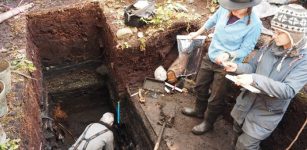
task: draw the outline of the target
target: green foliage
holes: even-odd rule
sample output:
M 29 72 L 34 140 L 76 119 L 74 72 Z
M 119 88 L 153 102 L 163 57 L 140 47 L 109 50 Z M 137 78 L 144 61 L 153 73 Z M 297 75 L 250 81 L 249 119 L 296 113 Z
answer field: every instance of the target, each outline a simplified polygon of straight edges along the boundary
M 151 20 L 147 20 L 143 18 L 141 18 L 141 20 L 148 24 L 151 24 L 156 26 L 159 28 L 170 27 L 171 24 L 176 20 L 182 20 L 189 21 L 193 20 L 198 19 L 201 17 L 199 14 L 195 13 L 187 12 L 188 10 L 182 4 L 174 2 L 171 2 L 170 0 L 165 3 L 164 3 L 157 5 L 156 6 L 156 15 Z
M 36 68 L 33 63 L 33 62 L 26 59 L 19 59 L 12 61 L 11 66 L 12 64 L 13 69 L 19 70 L 17 69 L 28 70 L 29 72 L 33 72 L 37 69 Z
M 212 0 L 213 3 L 217 4 L 218 2 L 218 0 Z
M 122 47 L 125 49 L 126 49 L 130 47 L 131 47 L 128 42 L 124 42 Z
M 140 45 L 140 49 L 141 51 L 145 51 L 146 49 L 146 38 L 144 37 L 140 38 L 139 37 Z
M 173 16 L 173 12 L 174 13 L 171 9 L 166 9 L 165 7 L 159 6 L 156 10 L 156 14 L 154 18 L 151 20 L 149 20 L 149 21 L 142 18 L 142 20 L 148 24 L 152 24 L 155 25 L 160 26 L 164 23 L 169 24 L 172 22 L 170 21 Z
M 19 146 L 20 139 L 12 139 L 14 140 L 8 139 L 5 143 L 1 144 L 0 145 L 0 150 L 16 150 L 20 147 Z

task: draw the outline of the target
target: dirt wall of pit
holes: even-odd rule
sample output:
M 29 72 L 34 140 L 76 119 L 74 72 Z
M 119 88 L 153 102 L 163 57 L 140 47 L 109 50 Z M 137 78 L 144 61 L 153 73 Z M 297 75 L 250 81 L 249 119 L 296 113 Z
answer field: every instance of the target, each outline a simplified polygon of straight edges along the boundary
M 41 117 L 41 113 L 40 109 L 42 96 L 43 96 L 42 85 L 42 73 L 39 67 L 34 72 L 30 73 L 35 79 L 28 79 L 24 82 L 17 83 L 15 87 L 17 91 L 16 92 L 15 97 L 17 100 L 22 102 L 22 110 L 23 116 L 20 127 L 20 137 L 21 141 L 20 146 L 21 148 L 34 149 L 40 149 L 43 145 L 43 140 L 42 131 L 41 124 L 42 126 Z M 27 44 L 27 56 L 29 60 L 38 60 L 36 51 L 37 47 L 28 41 Z M 39 61 L 33 61 L 35 66 L 39 64 Z M 31 49 L 31 51 L 28 50 Z
M 41 108 L 39 104 L 43 104 L 48 96 L 43 86 L 43 71 L 46 71 L 46 67 L 51 68 L 66 65 L 71 65 L 82 62 L 86 60 L 103 59 L 98 57 L 102 55 L 103 51 L 106 42 L 112 43 L 112 41 L 103 38 L 103 19 L 102 11 L 97 3 L 89 3 L 86 5 L 80 5 L 73 7 L 56 8 L 53 10 L 45 10 L 38 12 L 32 12 L 27 15 L 27 55 L 29 59 L 33 61 L 37 69 L 32 75 L 35 79 L 30 86 L 27 87 L 27 91 L 28 97 L 24 97 L 25 101 L 24 109 L 25 113 L 24 122 L 22 126 L 23 132 L 21 138 L 23 143 L 21 147 L 39 149 L 43 144 L 41 117 Z
M 30 55 L 32 60 L 38 68 L 42 68 L 33 75 L 40 80 L 35 84 L 41 96 L 40 102 L 45 100 L 46 96 L 42 85 L 43 73 L 50 69 L 60 67 L 64 65 L 73 65 L 85 61 L 98 59 L 103 60 L 108 67 L 110 72 L 109 76 L 110 80 L 107 85 L 115 108 L 116 103 L 119 99 L 125 101 L 126 93 L 123 89 L 125 89 L 122 83 L 124 82 L 124 72 L 117 72 L 117 68 L 112 61 L 118 60 L 115 53 L 118 51 L 115 47 L 116 46 L 114 35 L 109 26 L 106 22 L 105 17 L 99 3 L 94 2 L 92 3 L 85 3 L 50 9 L 31 13 L 27 15 L 28 27 L 28 40 L 29 46 L 28 51 L 34 52 Z M 153 145 L 153 141 L 148 140 L 147 134 L 140 134 L 148 131 L 140 122 L 139 124 L 140 119 L 133 121 L 129 120 L 129 118 L 138 118 L 134 111 L 132 112 L 133 109 L 126 109 L 126 111 L 130 111 L 131 113 L 121 112 L 129 115 L 123 115 L 125 123 L 130 127 L 128 130 L 135 140 L 134 142 L 140 150 L 149 145 Z M 131 106 L 123 106 L 125 109 Z
M 53 66 L 72 64 L 87 60 L 96 59 L 103 53 L 102 49 L 106 47 L 103 37 L 105 37 L 103 31 L 105 19 L 99 6 L 97 3 L 89 3 L 85 5 L 80 4 L 75 6 L 70 6 L 66 8 L 55 8 L 55 9 L 36 12 L 29 14 L 27 18 L 28 22 L 28 30 L 31 35 L 34 43 L 40 50 L 41 62 L 44 67 Z
M 127 124 L 128 129 L 137 144 L 138 149 L 144 149 L 144 147 L 151 149 L 157 137 L 141 109 L 138 101 L 131 101 L 127 87 L 134 93 L 142 84 L 145 77 L 153 77 L 154 70 L 161 64 L 167 69 L 177 56 L 176 43 L 175 38 L 177 34 L 185 34 L 188 26 L 192 26 L 192 31 L 198 28 L 197 24 L 176 23 L 171 27 L 157 36 L 151 38 L 146 41 L 146 51 L 139 51 L 139 42 L 136 46 L 126 49 L 122 49 L 116 48 L 115 26 L 111 24 L 112 20 L 109 14 L 103 11 L 100 3 L 84 3 L 41 11 L 32 13 L 28 15 L 29 50 L 35 52 L 30 55 L 38 68 L 53 67 L 72 64 L 91 59 L 97 59 L 98 54 L 103 56 L 103 61 L 108 65 L 110 81 L 109 88 L 114 93 L 111 96 L 114 106 L 118 100 L 122 100 L 124 109 L 122 113 L 124 120 Z M 297 119 L 298 120 L 295 124 L 290 118 L 298 113 L 302 113 L 307 107 L 306 102 L 298 103 L 298 101 L 293 101 L 287 114 L 275 133 L 264 144 L 265 148 L 277 144 L 280 138 L 288 137 L 287 144 L 292 140 L 302 122 L 302 116 Z M 42 73 L 39 71 L 34 75 L 40 80 L 33 85 L 40 96 L 44 95 L 41 83 Z M 289 127 L 296 127 L 286 132 L 276 133 L 289 128 L 288 124 L 294 124 Z M 306 145 L 302 140 L 305 138 L 300 138 L 298 143 L 303 143 L 302 146 Z M 166 149 L 165 142 L 162 147 Z M 307 137 L 305 132 L 302 137 Z M 35 139 L 36 135 L 30 135 Z M 39 54 L 42 58 L 37 58 Z M 292 111 L 293 106 L 296 111 Z

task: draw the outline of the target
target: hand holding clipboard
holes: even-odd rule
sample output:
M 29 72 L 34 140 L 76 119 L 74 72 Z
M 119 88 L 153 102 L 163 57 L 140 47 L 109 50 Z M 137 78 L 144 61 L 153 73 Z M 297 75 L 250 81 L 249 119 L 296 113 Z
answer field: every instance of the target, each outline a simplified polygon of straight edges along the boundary
M 250 91 L 254 93 L 260 93 L 262 92 L 258 89 L 250 85 L 246 85 L 242 84 L 241 86 Z M 238 82 L 237 76 L 235 76 L 227 74 L 225 77 L 230 80 L 236 83 Z

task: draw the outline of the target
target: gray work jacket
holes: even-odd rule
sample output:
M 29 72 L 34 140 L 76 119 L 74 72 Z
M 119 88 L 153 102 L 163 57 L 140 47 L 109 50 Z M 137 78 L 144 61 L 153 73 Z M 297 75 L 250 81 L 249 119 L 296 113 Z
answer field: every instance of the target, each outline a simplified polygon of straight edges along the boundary
M 256 94 L 243 89 L 239 96 L 237 97 L 235 105 L 231 113 L 232 117 L 242 126 L 242 130 L 247 134 L 257 139 L 262 140 L 268 137 L 277 126 L 287 109 L 291 100 L 303 87 L 307 82 L 307 49 L 301 50 L 300 57 L 287 57 L 282 64 L 281 70 L 278 72 L 276 68 L 282 58 L 274 55 L 269 48 L 262 48 L 249 63 L 239 64 L 236 73 L 239 74 L 252 74 L 254 82 L 252 85 L 259 89 L 262 93 Z

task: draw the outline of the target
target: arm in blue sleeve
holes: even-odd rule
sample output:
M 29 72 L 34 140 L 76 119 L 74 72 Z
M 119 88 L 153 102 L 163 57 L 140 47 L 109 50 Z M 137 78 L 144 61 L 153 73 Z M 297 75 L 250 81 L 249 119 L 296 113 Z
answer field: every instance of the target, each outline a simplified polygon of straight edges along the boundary
M 288 99 L 292 99 L 307 82 L 307 63 L 306 61 L 301 63 L 303 63 L 304 64 L 300 64 L 293 69 L 283 82 L 277 81 L 274 80 L 265 76 L 257 74 L 253 74 L 254 86 L 265 93 L 276 98 L 284 100 Z
M 230 53 L 232 57 L 241 58 L 243 58 L 247 56 L 254 48 L 260 36 L 261 32 L 261 26 L 256 25 L 245 35 L 242 43 L 239 49 L 231 52 Z
M 263 57 L 260 55 L 263 55 L 265 50 L 266 49 L 262 49 L 258 50 L 255 56 L 247 63 L 240 63 L 236 65 L 238 65 L 237 69 L 235 73 L 240 74 L 247 74 L 254 73 L 256 72 L 257 64 L 258 66 L 258 61 L 259 57 Z
M 221 13 L 223 8 L 221 6 L 213 15 L 209 17 L 209 19 L 205 22 L 204 26 L 206 30 L 208 30 L 216 25 L 216 23 Z

